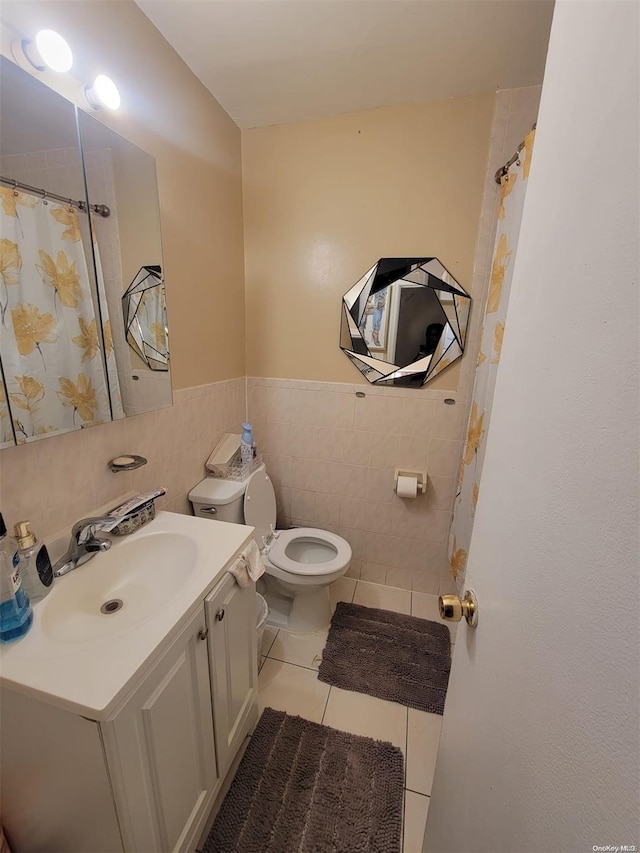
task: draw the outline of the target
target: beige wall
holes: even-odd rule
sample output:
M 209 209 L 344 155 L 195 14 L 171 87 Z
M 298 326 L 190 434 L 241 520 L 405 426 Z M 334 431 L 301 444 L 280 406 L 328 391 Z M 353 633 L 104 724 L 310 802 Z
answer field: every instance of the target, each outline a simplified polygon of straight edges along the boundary
M 102 110 L 95 116 L 156 158 L 162 218 L 162 231 L 169 317 L 172 345 L 172 378 L 176 389 L 244 375 L 244 290 L 240 141 L 239 129 L 134 3 L 128 0 L 88 2 L 10 2 L 2 3 L 1 19 L 20 35 L 33 36 L 36 30 L 48 25 L 62 33 L 74 49 L 76 81 L 68 75 L 37 75 L 58 91 L 80 103 L 81 82 L 89 83 L 100 70 L 112 76 L 120 88 L 123 106 L 116 114 Z M 7 53 L 8 30 L 4 32 L 2 50 Z
M 350 382 L 304 381 L 271 377 L 248 377 L 248 414 L 276 488 L 279 516 L 284 523 L 323 527 L 336 531 L 350 542 L 354 557 L 348 574 L 358 578 L 429 593 L 452 592 L 446 544 L 473 384 L 484 305 L 488 288 L 496 224 L 498 193 L 493 174 L 511 155 L 536 119 L 540 87 L 497 92 L 487 160 L 479 165 L 482 188 L 471 284 L 466 281 L 475 300 L 468 332 L 468 346 L 457 377 L 453 368 L 442 375 L 442 382 L 457 378 L 456 390 L 435 389 L 435 382 L 419 390 L 356 385 L 360 375 L 354 369 Z M 413 500 L 398 499 L 393 490 L 394 467 L 428 471 L 428 492 Z M 305 201 L 303 210 L 313 210 L 314 198 Z M 323 352 L 330 359 L 336 338 Z M 444 405 L 444 398 L 455 398 L 455 405 Z M 355 390 L 365 391 L 365 397 L 355 397 Z
M 436 256 L 470 291 L 495 95 L 491 94 L 389 108 L 242 132 L 247 330 L 247 371 L 249 375 L 328 381 L 366 382 L 338 348 L 341 295 L 381 256 Z M 430 387 L 458 389 L 459 365 L 446 370 Z

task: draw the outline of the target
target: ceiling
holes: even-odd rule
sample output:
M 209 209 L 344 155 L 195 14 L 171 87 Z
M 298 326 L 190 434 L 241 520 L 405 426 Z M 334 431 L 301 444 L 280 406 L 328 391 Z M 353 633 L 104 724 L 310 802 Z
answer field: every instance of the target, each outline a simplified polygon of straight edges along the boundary
M 142 10 L 242 129 L 291 122 L 392 105 L 413 103 L 541 83 L 553 8 L 553 0 L 136 0 Z

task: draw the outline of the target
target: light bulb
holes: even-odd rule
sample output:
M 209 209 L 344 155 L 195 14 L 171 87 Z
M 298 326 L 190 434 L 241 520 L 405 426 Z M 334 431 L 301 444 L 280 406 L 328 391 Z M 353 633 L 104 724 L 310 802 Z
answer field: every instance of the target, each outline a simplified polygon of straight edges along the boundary
M 63 73 L 69 71 L 73 63 L 73 57 L 72 52 L 68 44 L 60 34 L 52 30 L 45 29 L 38 32 L 35 38 L 35 43 L 38 51 L 44 63 L 54 71 Z
M 113 81 L 105 75 L 100 74 L 95 79 L 92 86 L 85 89 L 86 96 L 91 106 L 98 110 L 102 105 L 111 110 L 117 110 L 121 102 L 119 91 L 117 87 Z

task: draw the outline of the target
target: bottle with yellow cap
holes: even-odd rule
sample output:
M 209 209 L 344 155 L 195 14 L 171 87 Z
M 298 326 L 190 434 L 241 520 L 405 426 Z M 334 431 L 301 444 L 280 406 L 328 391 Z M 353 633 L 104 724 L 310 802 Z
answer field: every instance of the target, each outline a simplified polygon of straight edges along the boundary
M 14 531 L 18 546 L 23 586 L 30 600 L 34 602 L 45 597 L 51 589 L 53 584 L 53 570 L 47 549 L 45 545 L 38 546 L 38 541 L 35 535 L 30 529 L 30 520 L 18 522 L 14 526 Z

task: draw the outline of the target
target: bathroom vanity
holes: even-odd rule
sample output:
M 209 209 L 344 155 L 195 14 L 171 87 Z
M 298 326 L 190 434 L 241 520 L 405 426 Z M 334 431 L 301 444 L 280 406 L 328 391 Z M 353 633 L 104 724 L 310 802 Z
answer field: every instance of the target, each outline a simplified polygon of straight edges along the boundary
M 56 583 L 51 593 L 34 607 L 34 625 L 25 639 L 2 649 L 0 664 L 2 822 L 16 851 L 109 851 L 194 851 L 221 785 L 242 743 L 257 721 L 257 677 L 254 585 L 242 589 L 227 571 L 251 539 L 252 528 L 235 524 L 209 525 L 208 521 L 162 511 L 154 521 Z M 123 606 L 106 614 L 98 605 L 107 596 L 106 603 L 121 600 Z

